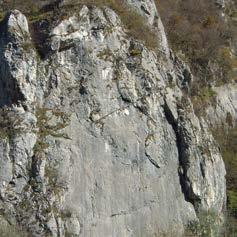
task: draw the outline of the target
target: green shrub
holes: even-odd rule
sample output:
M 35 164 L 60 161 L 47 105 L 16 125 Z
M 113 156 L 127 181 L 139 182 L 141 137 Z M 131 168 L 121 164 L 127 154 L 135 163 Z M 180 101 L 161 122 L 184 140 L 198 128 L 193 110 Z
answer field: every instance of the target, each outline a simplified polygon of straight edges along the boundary
M 220 229 L 220 227 L 218 223 L 218 217 L 214 211 L 203 211 L 199 213 L 198 216 L 199 221 L 194 221 L 189 223 L 186 230 L 185 236 L 188 237 L 217 237 L 219 233 Z
M 222 236 L 229 237 L 236 237 L 237 229 L 237 127 L 230 128 L 229 130 L 224 129 L 223 127 L 219 127 L 213 131 L 213 134 L 220 146 L 222 155 L 225 163 L 227 174 L 226 173 L 227 191 L 227 206 L 228 214 L 225 227 L 225 234 Z M 226 116 L 229 117 L 229 115 Z
M 228 201 L 228 205 L 229 209 L 233 215 L 237 218 L 237 191 L 235 191 L 229 190 L 227 193 Z
M 223 229 L 223 233 L 222 236 L 225 237 L 236 237 L 237 231 L 237 219 L 235 218 L 230 214 L 228 214 L 226 218 L 225 224 Z
M 237 191 L 237 127 L 232 128 L 227 131 L 221 127 L 217 129 L 213 132 L 213 133 L 220 146 L 223 157 L 225 164 L 227 172 L 226 178 L 227 182 L 227 186 L 228 190 L 235 191 Z
M 11 225 L 6 222 L 0 221 L 0 236 L 3 237 L 27 237 L 28 235 L 28 234 L 24 232 L 21 228 Z

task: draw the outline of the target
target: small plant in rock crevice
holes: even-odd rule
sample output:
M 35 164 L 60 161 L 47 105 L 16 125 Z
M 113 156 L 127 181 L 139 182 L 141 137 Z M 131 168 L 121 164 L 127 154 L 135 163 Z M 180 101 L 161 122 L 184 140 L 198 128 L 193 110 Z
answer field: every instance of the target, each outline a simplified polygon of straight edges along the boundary
M 113 52 L 108 48 L 107 48 L 103 50 L 98 53 L 97 56 L 99 58 L 106 61 L 109 61 L 110 58 L 113 57 Z
M 15 136 L 25 131 L 23 130 L 25 129 L 21 128 L 21 124 L 23 120 L 20 116 L 15 114 L 12 112 L 5 109 L 0 109 L 0 139 L 9 141 Z
M 48 148 L 48 145 L 46 141 L 47 136 L 51 136 L 56 138 L 60 138 L 69 139 L 68 135 L 63 132 L 61 132 L 61 130 L 67 127 L 69 123 L 70 119 L 70 115 L 68 115 L 63 112 L 58 110 L 54 110 L 46 108 L 37 108 L 36 112 L 37 124 L 38 131 L 36 131 L 38 138 L 34 148 L 35 154 L 39 153 L 43 151 Z M 56 123 L 52 123 L 52 119 L 56 119 Z
M 220 227 L 218 221 L 218 215 L 213 211 L 200 211 L 198 215 L 198 221 L 193 221 L 188 224 L 186 230 L 185 237 L 215 237 L 219 236 L 220 231 Z

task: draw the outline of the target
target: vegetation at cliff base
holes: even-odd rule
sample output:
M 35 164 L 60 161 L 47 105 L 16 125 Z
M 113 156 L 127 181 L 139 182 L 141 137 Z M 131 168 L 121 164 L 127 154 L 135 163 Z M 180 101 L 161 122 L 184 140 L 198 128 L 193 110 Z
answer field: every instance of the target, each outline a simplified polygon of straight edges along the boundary
M 225 163 L 227 174 L 226 173 L 227 191 L 227 204 L 228 214 L 226 222 L 226 227 L 227 235 L 224 236 L 231 237 L 235 237 L 237 233 L 237 127 L 232 128 L 227 130 L 222 127 L 220 127 L 214 131 L 213 132 L 220 146 L 222 155 Z
M 228 200 L 227 201 L 228 207 L 231 213 L 237 218 L 237 127 L 232 130 L 232 129 L 227 132 L 222 132 L 217 138 L 221 147 L 222 154 L 225 162 L 227 173 L 226 175 L 227 187 L 228 188 L 227 193 Z
M 11 225 L 6 222 L 3 222 L 1 219 L 0 222 L 0 236 L 3 237 L 28 237 L 28 234 L 26 233 L 18 227 Z

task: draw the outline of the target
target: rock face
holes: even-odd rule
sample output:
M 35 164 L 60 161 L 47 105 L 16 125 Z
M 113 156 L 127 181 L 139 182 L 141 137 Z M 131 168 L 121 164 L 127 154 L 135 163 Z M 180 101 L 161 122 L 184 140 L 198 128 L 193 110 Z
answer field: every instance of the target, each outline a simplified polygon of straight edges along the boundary
M 213 212 L 221 219 L 225 205 L 225 168 L 217 145 L 208 130 L 208 126 L 204 120 L 199 120 L 194 114 L 191 102 L 185 92 L 185 87 L 192 79 L 188 67 L 169 52 L 165 34 L 153 1 L 135 1 L 128 1 L 129 5 L 149 14 L 148 21 L 152 26 L 157 20 L 162 54 L 147 49 L 141 42 L 128 37 L 118 15 L 109 8 L 89 8 L 85 6 L 76 14 L 62 21 L 52 29 L 50 36 L 50 46 L 53 53 L 42 61 L 33 46 L 26 18 L 17 10 L 11 12 L 1 24 L 0 47 L 0 121 L 0 194 L 1 216 L 12 224 L 19 224 L 33 236 L 79 236 L 90 237 L 105 236 L 159 236 L 163 234 L 170 236 L 181 236 L 191 222 L 198 221 L 198 212 Z
M 214 88 L 216 95 L 215 101 L 216 100 L 215 106 L 209 106 L 206 110 L 206 116 L 210 127 L 224 126 L 227 127 L 233 127 L 236 125 L 237 117 L 237 86 L 232 84 L 228 85 L 225 85 L 220 87 Z

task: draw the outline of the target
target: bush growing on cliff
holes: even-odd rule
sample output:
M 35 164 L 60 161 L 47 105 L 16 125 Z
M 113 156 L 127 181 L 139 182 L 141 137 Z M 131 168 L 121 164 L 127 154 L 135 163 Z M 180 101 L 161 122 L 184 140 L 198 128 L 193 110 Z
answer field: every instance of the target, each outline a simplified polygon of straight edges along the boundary
M 198 215 L 198 217 L 199 221 L 193 221 L 189 223 L 186 230 L 185 237 L 205 237 L 218 236 L 219 232 L 219 225 L 218 216 L 215 211 L 201 211 Z
M 26 237 L 29 235 L 17 227 L 11 225 L 6 222 L 0 221 L 0 236 L 3 237 Z
M 237 231 L 237 222 L 236 217 L 235 219 L 232 215 L 228 214 L 225 222 L 225 226 L 223 231 L 223 235 L 221 236 L 226 237 L 236 237 Z
M 222 155 L 225 163 L 227 174 L 226 173 L 227 189 L 227 204 L 228 214 L 226 222 L 226 232 L 224 236 L 229 237 L 235 237 L 237 232 L 237 127 L 235 127 L 226 132 L 226 130 L 221 127 L 220 127 L 213 131 L 213 133 L 220 146 Z M 229 116 L 227 116 L 228 120 L 230 121 Z
M 226 177 L 228 189 L 233 191 L 237 191 L 237 127 L 230 129 L 226 132 L 221 126 L 220 128 L 216 129 L 213 133 L 219 144 L 221 148 L 221 150 L 225 163 L 227 171 L 227 175 Z

